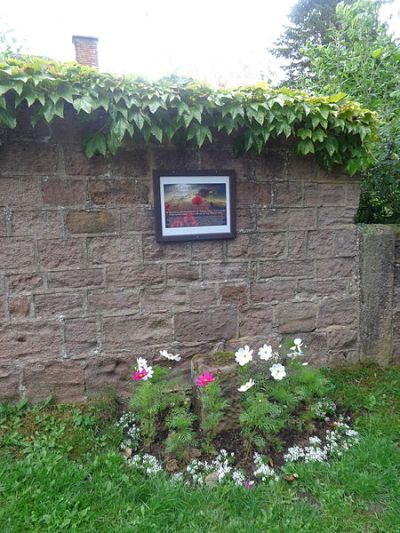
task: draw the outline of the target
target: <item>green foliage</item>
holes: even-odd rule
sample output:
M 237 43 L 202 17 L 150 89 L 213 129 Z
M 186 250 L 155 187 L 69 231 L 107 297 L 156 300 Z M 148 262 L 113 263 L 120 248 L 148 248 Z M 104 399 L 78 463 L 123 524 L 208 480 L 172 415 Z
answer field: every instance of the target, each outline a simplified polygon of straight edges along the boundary
M 0 123 L 9 128 L 16 127 L 18 110 L 28 108 L 33 127 L 40 121 L 50 123 L 56 118 L 62 119 L 67 111 L 71 111 L 85 124 L 88 131 L 85 146 L 86 156 L 114 154 L 124 142 L 167 142 L 186 143 L 190 141 L 200 147 L 206 142 L 211 142 L 219 131 L 230 137 L 237 152 L 254 150 L 260 153 L 269 139 L 281 136 L 296 139 L 298 154 L 315 153 L 323 165 L 343 164 L 351 174 L 365 167 L 369 162 L 368 142 L 374 138 L 376 125 L 373 113 L 348 100 L 342 95 L 327 97 L 315 97 L 287 89 L 275 90 L 264 84 L 233 89 L 214 89 L 195 81 L 173 77 L 150 83 L 142 78 L 116 77 L 73 63 L 62 64 L 35 59 L 20 60 L 10 59 L 0 65 Z
M 361 191 L 360 207 L 356 218 L 356 222 L 371 223 L 400 223 L 400 217 L 400 75 L 400 48 L 399 41 L 390 35 L 386 24 L 381 22 L 379 16 L 380 7 L 384 2 L 377 0 L 360 0 L 349 5 L 339 4 L 337 8 L 337 26 L 331 30 L 329 42 L 322 44 L 309 43 L 303 50 L 310 66 L 311 77 L 304 77 L 300 85 L 317 93 L 344 92 L 370 109 L 377 112 L 380 119 L 379 134 L 371 148 L 373 165 L 363 176 Z
M 329 32 L 337 23 L 336 7 L 340 0 L 298 0 L 292 9 L 289 15 L 290 25 L 285 27 L 284 31 L 275 44 L 272 52 L 275 56 L 283 58 L 290 62 L 283 66 L 287 76 L 284 83 L 290 86 L 296 86 L 299 80 L 310 75 L 310 60 L 304 53 L 303 48 L 309 43 L 313 43 L 313 46 L 329 43 Z
M 183 403 L 172 410 L 167 417 L 166 422 L 166 426 L 169 431 L 167 439 L 165 443 L 165 450 L 167 454 L 175 456 L 178 460 L 183 460 L 187 452 L 196 445 L 196 436 L 193 428 L 193 424 L 197 418 L 194 414 L 190 412 L 190 400 L 186 398 Z
M 198 390 L 201 398 L 202 414 L 200 422 L 200 428 L 202 431 L 203 439 L 202 443 L 204 450 L 208 453 L 213 451 L 212 443 L 216 436 L 217 435 L 218 427 L 224 415 L 225 410 L 229 403 L 224 399 L 221 388 L 217 381 L 215 381 Z
M 145 447 L 149 448 L 156 436 L 158 423 L 158 418 L 171 402 L 171 393 L 168 387 L 168 381 L 165 379 L 169 371 L 158 366 L 154 371 L 153 379 L 139 382 L 136 387 L 129 405 L 137 417 Z

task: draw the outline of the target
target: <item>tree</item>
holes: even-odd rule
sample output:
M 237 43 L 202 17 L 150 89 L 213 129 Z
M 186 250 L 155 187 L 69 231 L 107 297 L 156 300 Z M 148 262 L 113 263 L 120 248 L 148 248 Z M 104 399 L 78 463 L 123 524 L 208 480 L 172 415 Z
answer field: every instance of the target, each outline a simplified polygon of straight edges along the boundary
M 277 41 L 272 51 L 274 55 L 290 62 L 282 68 L 286 71 L 287 77 L 284 83 L 290 86 L 296 86 L 300 77 L 310 74 L 309 67 L 309 58 L 304 55 L 303 48 L 310 43 L 314 46 L 323 45 L 329 42 L 329 33 L 331 29 L 337 25 L 336 6 L 340 0 L 299 0 L 292 9 L 289 18 L 291 25 L 287 26 L 284 32 Z
M 387 25 L 380 21 L 379 12 L 384 0 L 359 0 L 350 5 L 337 4 L 337 26 L 329 31 L 329 42 L 322 44 L 310 43 L 304 47 L 303 51 L 311 73 L 309 77 L 301 76 L 299 82 L 303 87 L 316 93 L 329 94 L 343 92 L 378 114 L 381 121 L 378 140 L 371 147 L 375 163 L 363 177 L 361 188 L 360 207 L 355 221 L 370 223 L 400 222 L 400 43 L 389 34 Z

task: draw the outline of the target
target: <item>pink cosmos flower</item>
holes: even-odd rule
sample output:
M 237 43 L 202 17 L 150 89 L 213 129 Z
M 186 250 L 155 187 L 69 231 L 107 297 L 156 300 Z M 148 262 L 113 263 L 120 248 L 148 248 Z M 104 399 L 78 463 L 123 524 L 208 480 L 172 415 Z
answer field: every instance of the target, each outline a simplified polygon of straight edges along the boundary
M 209 383 L 214 382 L 216 378 L 213 374 L 209 372 L 205 372 L 199 376 L 198 377 L 195 381 L 196 385 L 199 387 L 204 387 L 208 385 Z
M 142 369 L 137 371 L 132 374 L 131 379 L 135 381 L 140 381 L 144 379 L 149 373 L 147 369 L 146 368 L 142 368 Z

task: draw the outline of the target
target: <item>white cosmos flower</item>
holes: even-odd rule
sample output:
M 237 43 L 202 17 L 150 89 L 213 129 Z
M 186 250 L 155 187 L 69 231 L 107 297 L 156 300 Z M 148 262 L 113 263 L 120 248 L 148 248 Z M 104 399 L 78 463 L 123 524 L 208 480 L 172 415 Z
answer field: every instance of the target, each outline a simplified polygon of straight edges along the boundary
M 137 358 L 137 366 L 139 371 L 145 368 L 147 369 L 147 363 L 146 359 L 145 359 L 141 357 Z
M 181 359 L 181 358 L 180 354 L 173 355 L 172 353 L 168 353 L 168 351 L 166 350 L 161 350 L 160 353 L 161 356 L 164 357 L 169 360 L 174 361 L 180 361 Z
M 238 388 L 238 391 L 241 392 L 245 392 L 255 385 L 255 383 L 253 379 L 250 379 L 248 382 Z
M 249 346 L 245 345 L 244 348 L 239 348 L 239 349 L 235 354 L 235 359 L 237 363 L 241 366 L 245 365 L 253 359 L 253 350 L 250 350 Z
M 143 369 L 147 371 L 147 372 L 146 376 L 143 377 L 143 381 L 145 381 L 153 377 L 154 372 L 151 366 L 147 366 L 143 368 Z
M 286 375 L 285 367 L 281 364 L 279 363 L 275 363 L 277 364 L 272 365 L 269 370 L 270 370 L 271 376 L 276 380 L 282 380 Z
M 273 357 L 272 348 L 272 346 L 270 345 L 264 344 L 263 346 L 259 348 L 258 354 L 261 360 L 263 360 L 267 361 Z

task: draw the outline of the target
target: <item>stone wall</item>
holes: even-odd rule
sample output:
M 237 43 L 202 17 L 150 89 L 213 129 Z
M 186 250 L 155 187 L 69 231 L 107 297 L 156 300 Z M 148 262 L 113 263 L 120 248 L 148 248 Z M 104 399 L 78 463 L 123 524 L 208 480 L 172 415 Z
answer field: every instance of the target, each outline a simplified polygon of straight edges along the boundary
M 356 360 L 359 314 L 357 229 L 351 222 L 358 203 L 359 183 L 341 173 L 324 173 L 312 159 L 294 156 L 290 147 L 274 146 L 260 156 L 246 155 L 235 159 L 229 147 L 222 142 L 207 149 L 181 149 L 170 146 L 144 146 L 123 150 L 117 157 L 86 159 L 81 151 L 80 131 L 62 121 L 52 130 L 31 134 L 21 131 L 14 132 L 0 150 L 0 398 L 11 400 L 24 396 L 37 401 L 54 392 L 60 400 L 80 400 L 94 395 L 109 385 L 123 395 L 129 393 L 129 368 L 139 354 L 157 362 L 160 348 L 181 352 L 186 369 L 193 354 L 236 347 L 245 343 L 255 346 L 266 341 L 278 342 L 281 335 L 299 335 L 306 340 L 312 359 L 320 364 Z M 238 236 L 234 240 L 159 244 L 155 241 L 152 206 L 152 170 L 161 169 L 235 169 L 237 177 L 237 206 Z

